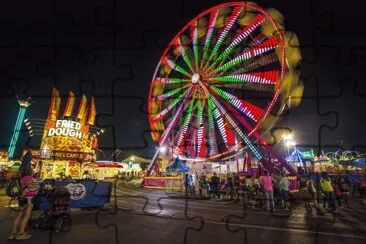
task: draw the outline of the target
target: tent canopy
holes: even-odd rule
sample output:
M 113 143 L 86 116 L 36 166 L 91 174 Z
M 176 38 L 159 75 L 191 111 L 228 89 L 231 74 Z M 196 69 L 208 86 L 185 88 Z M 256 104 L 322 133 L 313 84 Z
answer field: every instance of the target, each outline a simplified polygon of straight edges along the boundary
M 362 158 L 359 158 L 353 161 L 353 164 L 357 166 L 366 166 L 366 158 L 364 157 L 360 157 Z
M 94 163 L 98 166 L 96 167 L 102 167 L 117 168 L 123 168 L 123 166 L 116 162 L 110 161 L 97 161 Z
M 151 159 L 144 158 L 136 155 L 132 155 L 122 160 L 121 162 L 124 163 L 132 162 L 137 163 L 150 163 L 151 161 Z
M 189 167 L 188 167 L 184 164 L 183 164 L 181 160 L 177 157 L 175 161 L 170 165 L 165 168 L 166 171 L 171 172 L 187 172 L 189 171 Z

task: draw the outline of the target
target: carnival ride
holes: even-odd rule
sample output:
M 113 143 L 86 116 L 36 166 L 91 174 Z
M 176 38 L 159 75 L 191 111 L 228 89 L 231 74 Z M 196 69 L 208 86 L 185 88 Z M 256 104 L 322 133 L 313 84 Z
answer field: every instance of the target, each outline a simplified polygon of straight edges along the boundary
M 219 5 L 208 9 L 191 20 L 172 40 L 162 55 L 153 76 L 148 97 L 149 124 L 152 130 L 152 138 L 159 145 L 147 172 L 148 177 L 152 170 L 159 171 L 157 159 L 162 147 L 171 148 L 172 156 L 197 161 L 207 161 L 224 157 L 244 147 L 268 170 L 272 172 L 274 162 L 277 162 L 291 173 L 295 174 L 294 169 L 266 143 L 264 136 L 284 111 L 292 106 L 298 105 L 301 99 L 303 87 L 299 82 L 298 66 L 301 59 L 296 34 L 284 32 L 283 16 L 275 9 L 265 10 L 253 3 L 241 2 L 233 2 Z

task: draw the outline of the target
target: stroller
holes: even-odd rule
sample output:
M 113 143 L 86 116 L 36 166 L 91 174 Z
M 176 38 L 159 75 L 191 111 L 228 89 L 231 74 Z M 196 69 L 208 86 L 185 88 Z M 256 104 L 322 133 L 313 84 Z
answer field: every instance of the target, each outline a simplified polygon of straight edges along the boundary
M 71 228 L 72 224 L 71 217 L 71 212 L 69 208 L 70 204 L 70 194 L 68 190 L 64 187 L 55 187 L 50 194 L 42 194 L 41 198 L 45 198 L 48 200 L 48 204 L 39 204 L 38 207 L 42 212 L 37 219 L 32 221 L 31 229 L 50 230 L 54 230 L 57 232 L 68 232 Z

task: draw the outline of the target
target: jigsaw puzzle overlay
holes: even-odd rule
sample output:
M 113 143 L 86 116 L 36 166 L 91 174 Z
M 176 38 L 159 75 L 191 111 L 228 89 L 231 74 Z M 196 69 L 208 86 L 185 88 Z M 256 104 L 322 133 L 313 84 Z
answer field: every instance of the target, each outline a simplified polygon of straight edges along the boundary
M 120 1 L 114 0 L 98 1 L 48 1 L 8 1 L 3 3 L 0 12 L 0 58 L 2 85 L 0 96 L 2 119 L 0 123 L 0 148 L 8 150 L 18 109 L 16 95 L 31 97 L 34 102 L 25 116 L 35 118 L 46 118 L 53 86 L 60 91 L 62 102 L 66 102 L 69 90 L 73 91 L 79 100 L 84 93 L 96 100 L 96 125 L 106 131 L 100 140 L 100 150 L 97 155 L 100 159 L 118 161 L 130 155 L 138 155 L 152 158 L 158 148 L 151 136 L 148 105 L 150 87 L 155 70 L 165 49 L 177 33 L 197 15 L 212 7 L 229 1 L 218 0 L 206 1 L 181 0 L 177 1 Z M 33 238 L 40 243 L 199 243 L 329 243 L 365 243 L 365 208 L 356 203 L 349 209 L 342 209 L 336 215 L 319 208 L 308 213 L 302 203 L 294 208 L 291 214 L 285 211 L 269 213 L 253 208 L 246 194 L 241 194 L 239 202 L 206 199 L 177 192 L 142 188 L 137 180 L 127 181 L 119 179 L 114 181 L 110 207 L 96 210 L 72 212 L 73 226 L 69 233 L 44 232 L 34 233 Z M 288 46 L 300 49 L 302 59 L 299 68 L 299 79 L 304 87 L 300 105 L 280 115 L 273 111 L 271 117 L 277 121 L 265 137 L 278 153 L 283 151 L 280 139 L 284 132 L 294 132 L 298 147 L 313 148 L 318 155 L 325 151 L 336 151 L 338 147 L 337 141 L 342 140 L 346 149 L 364 152 L 366 135 L 364 105 L 366 101 L 366 88 L 363 76 L 365 41 L 362 4 L 356 1 L 343 2 L 306 0 L 296 1 L 257 1 L 259 7 L 276 9 L 284 15 L 285 30 L 296 33 L 299 45 L 290 37 Z M 19 147 L 39 148 L 41 137 L 29 137 L 27 129 L 23 128 L 20 132 L 18 143 Z M 11 210 L 0 207 L 0 221 L 8 226 L 2 226 L 0 238 L 6 240 L 10 228 Z

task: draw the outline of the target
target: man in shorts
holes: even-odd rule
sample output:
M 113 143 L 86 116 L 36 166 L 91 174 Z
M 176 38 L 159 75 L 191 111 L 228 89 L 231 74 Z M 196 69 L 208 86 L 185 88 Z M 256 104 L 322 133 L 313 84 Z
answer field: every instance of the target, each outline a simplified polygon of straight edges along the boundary
M 25 232 L 28 225 L 29 220 L 31 216 L 34 205 L 34 200 L 38 192 L 40 185 L 39 177 L 39 173 L 35 173 L 34 175 L 26 175 L 20 179 L 21 183 L 22 193 L 19 199 L 19 210 L 13 222 L 12 229 L 12 233 L 9 237 L 10 240 L 25 240 L 30 238 L 31 236 L 30 234 Z M 19 232 L 17 232 L 19 223 L 20 223 L 20 228 Z

